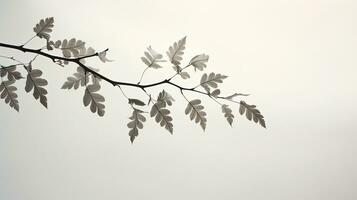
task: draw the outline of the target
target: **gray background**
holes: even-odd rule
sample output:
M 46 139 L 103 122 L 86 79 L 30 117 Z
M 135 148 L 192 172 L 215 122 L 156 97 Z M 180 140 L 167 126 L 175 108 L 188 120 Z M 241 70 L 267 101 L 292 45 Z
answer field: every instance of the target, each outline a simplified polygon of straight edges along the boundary
M 18 83 L 21 113 L 17 113 L 2 102 L 0 104 L 0 199 L 12 200 L 115 199 L 283 199 L 356 199 L 356 137 L 357 93 L 356 89 L 357 3 L 351 0 L 267 1 L 192 1 L 186 0 L 174 1 L 144 0 L 120 1 L 36 1 L 0 1 L 0 41 L 20 45 L 33 35 L 32 28 L 42 18 L 49 16 L 55 17 L 54 39 L 79 38 L 98 50 L 110 48 L 108 57 L 114 59 L 113 63 L 103 64 L 94 59 L 90 63 L 108 76 L 123 81 L 137 82 L 141 72 L 145 67 L 140 59 L 146 47 L 150 45 L 163 54 L 173 42 L 187 35 L 187 49 L 184 56 L 186 63 L 193 55 L 206 52 L 211 57 L 206 72 L 218 72 L 231 76 L 221 87 L 226 93 L 243 92 L 253 94 L 245 100 L 251 104 L 256 104 L 265 116 L 268 129 L 264 129 L 240 116 L 236 117 L 233 128 L 229 127 L 222 115 L 220 108 L 209 98 L 187 92 L 189 98 L 202 98 L 208 114 L 208 125 L 205 133 L 183 113 L 186 103 L 175 88 L 163 86 L 177 99 L 172 109 L 174 117 L 174 136 L 149 119 L 133 146 L 129 143 L 127 124 L 131 111 L 118 89 L 104 84 L 102 93 L 106 98 L 106 117 L 99 118 L 82 105 L 83 90 L 69 91 L 59 89 L 67 76 L 75 72 L 75 66 L 60 68 L 44 57 L 35 61 L 34 66 L 43 70 L 49 82 L 49 110 L 45 109 L 29 95 L 24 92 L 25 80 Z M 160 80 L 172 74 L 172 69 L 167 67 L 161 70 L 150 70 L 144 78 L 145 84 Z M 0 48 L 0 55 L 14 55 L 26 63 L 32 56 Z M 139 89 L 123 88 L 128 94 L 146 100 L 145 96 Z M 198 72 L 190 81 L 175 80 L 186 86 L 196 85 L 200 75 Z M 28 46 L 39 48 L 43 42 L 37 39 Z M 149 89 L 154 95 L 163 88 Z M 1 64 L 11 64 L 8 60 L 1 59 Z M 235 105 L 234 112 L 239 110 Z

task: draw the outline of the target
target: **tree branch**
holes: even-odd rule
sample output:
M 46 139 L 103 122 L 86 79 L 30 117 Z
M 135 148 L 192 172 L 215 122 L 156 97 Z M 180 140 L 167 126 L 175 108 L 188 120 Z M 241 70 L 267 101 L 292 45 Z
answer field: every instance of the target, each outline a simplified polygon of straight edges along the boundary
M 126 95 L 122 86 L 126 86 L 141 89 L 149 98 L 147 105 L 155 104 L 151 107 L 150 116 L 158 123 L 172 134 L 173 132 L 173 118 L 170 114 L 168 107 L 172 105 L 174 98 L 164 90 L 157 95 L 157 100 L 153 99 L 151 94 L 145 89 L 163 85 L 168 85 L 177 88 L 188 103 L 184 113 L 193 121 L 200 124 L 204 131 L 207 123 L 206 113 L 200 99 L 189 100 L 186 96 L 185 91 L 191 92 L 207 96 L 220 105 L 225 118 L 231 126 L 234 116 L 231 109 L 225 104 L 220 103 L 220 99 L 240 104 L 239 113 L 246 116 L 247 119 L 266 127 L 263 115 L 257 110 L 255 105 L 250 105 L 242 101 L 235 101 L 234 98 L 238 96 L 248 96 L 240 93 L 235 93 L 227 97 L 219 96 L 221 92 L 218 88 L 218 83 L 222 83 L 226 76 L 212 72 L 210 74 L 204 73 L 201 78 L 200 84 L 195 87 L 184 87 L 172 80 L 179 75 L 184 79 L 191 78 L 187 71 L 182 72 L 191 66 L 196 70 L 203 71 L 209 58 L 207 54 L 200 54 L 193 57 L 185 67 L 181 68 L 182 56 L 184 52 L 186 41 L 186 37 L 172 44 L 166 53 L 176 73 L 160 81 L 151 83 L 141 84 L 145 73 L 149 69 L 156 69 L 161 68 L 160 62 L 165 62 L 162 55 L 149 46 L 141 59 L 143 63 L 147 66 L 141 74 L 139 82 L 134 83 L 115 80 L 100 73 L 97 69 L 87 66 L 84 62 L 86 58 L 98 57 L 103 62 L 111 62 L 106 57 L 107 49 L 101 52 L 96 52 L 93 48 L 85 46 L 85 42 L 74 38 L 54 41 L 50 40 L 52 29 L 54 26 L 54 17 L 48 17 L 39 21 L 32 30 L 37 34 L 21 45 L 16 45 L 0 42 L 0 48 L 10 49 L 32 54 L 34 57 L 27 62 L 22 62 L 13 57 L 1 56 L 0 57 L 8 59 L 16 64 L 5 66 L 0 65 L 0 91 L 1 95 L 0 99 L 4 99 L 6 104 L 18 111 L 19 111 L 19 103 L 17 99 L 16 87 L 13 85 L 15 81 L 23 78 L 15 66 L 22 66 L 27 72 L 25 91 L 28 93 L 33 92 L 34 98 L 47 108 L 47 91 L 44 86 L 48 85 L 47 80 L 41 77 L 42 73 L 41 69 L 32 69 L 32 63 L 37 57 L 42 56 L 53 61 L 54 64 L 64 67 L 64 64 L 72 63 L 76 65 L 78 71 L 68 78 L 66 82 L 63 84 L 62 89 L 78 89 L 79 86 L 84 86 L 85 90 L 83 98 L 83 102 L 84 106 L 89 107 L 92 113 L 96 113 L 100 116 L 104 116 L 105 112 L 105 97 L 98 93 L 100 86 L 99 81 L 102 80 L 119 89 L 130 105 L 134 109 L 133 114 L 129 119 L 131 120 L 127 125 L 130 129 L 129 134 L 131 143 L 138 135 L 138 130 L 143 128 L 143 123 L 147 119 L 141 114 L 146 112 L 135 107 L 146 105 L 144 102 Z M 29 48 L 25 46 L 37 37 L 46 39 L 46 45 L 41 48 Z M 54 55 L 49 52 L 55 49 L 61 50 L 63 55 Z M 210 89 L 214 89 L 211 93 Z
M 172 82 L 171 83 L 172 76 L 170 79 L 166 79 L 155 83 L 147 84 L 142 84 L 138 83 L 138 84 L 128 82 L 124 82 L 113 80 L 97 72 L 80 62 L 83 59 L 98 56 L 98 53 L 93 54 L 82 57 L 74 58 L 69 58 L 53 55 L 42 51 L 42 49 L 33 49 L 27 48 L 22 45 L 17 46 L 17 45 L 8 44 L 4 43 L 0 43 L 0 47 L 1 47 L 18 50 L 23 52 L 26 53 L 31 53 L 39 55 L 46 57 L 50 59 L 56 64 L 56 60 L 61 60 L 71 62 L 76 64 L 83 68 L 85 72 L 88 72 L 92 74 L 96 77 L 101 79 L 109 83 L 114 86 L 126 86 L 139 88 L 145 91 L 144 89 L 147 88 L 153 87 L 164 84 L 168 84 L 177 88 L 183 91 L 183 90 L 190 91 L 201 94 L 211 97 L 211 96 L 208 92 L 204 92 L 200 91 L 195 88 L 189 88 L 183 87 Z M 221 99 L 226 99 L 223 97 L 215 97 Z M 108 52 L 109 49 L 104 50 Z M 239 102 L 234 102 L 237 103 Z

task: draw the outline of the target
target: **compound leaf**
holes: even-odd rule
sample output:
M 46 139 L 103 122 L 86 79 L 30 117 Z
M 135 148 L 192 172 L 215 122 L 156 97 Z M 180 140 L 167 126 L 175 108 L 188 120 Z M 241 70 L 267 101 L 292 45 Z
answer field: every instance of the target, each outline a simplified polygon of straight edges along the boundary
M 3 77 L 7 76 L 7 79 L 11 81 L 14 80 L 18 80 L 23 78 L 20 72 L 19 72 L 15 69 L 17 68 L 16 65 L 10 65 L 12 66 L 2 67 L 0 69 L 0 76 Z
M 38 100 L 39 99 L 41 104 L 45 107 L 47 108 L 47 98 L 46 96 L 48 92 L 47 91 L 44 87 L 45 86 L 48 84 L 47 80 L 42 78 L 40 78 L 42 74 L 42 71 L 38 69 L 31 69 L 29 68 L 26 82 L 25 91 L 28 93 L 32 91 L 33 89 L 33 95 L 36 100 Z
M 185 46 L 186 42 L 186 37 L 183 38 L 177 42 L 174 43 L 173 46 L 170 46 L 168 51 L 166 53 L 169 58 L 170 62 L 176 66 L 176 65 L 180 65 L 180 63 L 182 60 L 182 56 L 184 53 Z
M 208 62 L 209 58 L 209 56 L 205 54 L 202 54 L 198 55 L 192 58 L 190 62 L 189 61 L 189 65 L 190 65 L 194 66 L 194 69 L 197 70 L 203 71 L 206 67 L 206 65 L 207 67 L 206 62 Z
M 133 143 L 135 138 L 137 137 L 139 133 L 138 131 L 139 129 L 143 129 L 143 122 L 147 121 L 146 120 L 146 118 L 142 115 L 143 111 L 134 108 L 134 110 L 131 117 L 128 118 L 131 120 L 127 125 L 129 129 L 130 128 L 129 134 L 131 143 Z
M 167 92 L 164 89 L 163 91 L 159 93 L 159 95 L 157 99 L 157 102 L 160 103 L 164 104 L 165 107 L 166 105 L 166 104 L 170 106 L 171 106 L 173 101 L 175 101 L 173 97 Z
M 166 108 L 167 105 L 171 106 L 174 100 L 167 92 L 163 90 L 159 95 L 157 99 L 157 102 L 153 104 L 150 114 L 151 117 L 155 117 L 155 121 L 158 123 L 172 134 L 173 132 L 173 126 L 172 122 L 173 118 L 170 115 L 170 111 L 167 109 Z
M 207 114 L 203 111 L 204 107 L 204 106 L 201 105 L 201 100 L 197 99 L 191 101 L 189 101 L 187 106 L 185 110 L 185 114 L 188 115 L 189 115 L 190 119 L 195 121 L 195 123 L 199 123 L 203 130 L 205 130 L 207 122 L 206 115 Z
M 90 104 L 90 109 L 92 113 L 96 113 L 96 111 L 98 115 L 102 117 L 105 113 L 105 106 L 103 103 L 105 100 L 105 98 L 97 92 L 100 90 L 100 85 L 98 84 L 91 84 L 93 85 L 88 85 L 85 90 L 85 93 L 83 99 L 84 106 L 89 106 Z
M 247 119 L 251 121 L 253 118 L 253 120 L 255 123 L 259 123 L 262 127 L 266 128 L 265 121 L 263 116 L 258 109 L 257 110 L 255 105 L 249 105 L 243 101 L 240 101 L 240 105 L 239 112 L 242 116 L 243 115 L 245 114 Z
M 50 38 L 50 34 L 52 31 L 53 26 L 54 28 L 54 18 L 52 17 L 48 17 L 50 18 L 43 19 L 42 18 L 38 24 L 36 24 L 36 25 L 33 29 L 37 36 L 41 38 L 45 38 L 47 40 L 51 39 Z
M 218 87 L 218 83 L 222 83 L 224 81 L 222 80 L 226 78 L 229 77 L 224 75 L 218 74 L 216 74 L 212 72 L 208 75 L 205 73 L 203 74 L 201 78 L 200 85 L 202 87 L 208 92 L 210 92 L 210 88 L 216 88 Z
M 74 57 L 79 57 L 81 51 L 83 52 L 85 48 L 85 42 L 81 41 L 83 40 L 78 40 L 74 38 L 73 38 L 69 40 L 65 39 L 62 42 L 60 48 L 62 51 L 63 56 L 67 58 Z
M 89 82 L 89 77 L 88 73 L 87 76 L 84 71 L 81 67 L 77 67 L 77 72 L 73 74 L 73 76 L 67 78 L 67 81 L 62 85 L 61 89 L 70 89 L 75 88 L 73 89 L 78 89 L 81 84 L 81 86 L 85 86 L 85 84 Z
M 84 86 L 89 83 L 90 77 L 91 79 L 93 84 L 99 84 L 100 79 L 95 77 L 95 76 L 90 73 L 85 73 L 85 72 L 82 67 L 77 67 L 77 72 L 73 74 L 73 76 L 68 77 L 66 83 L 65 81 L 61 88 L 62 89 L 73 89 L 71 88 L 78 89 L 80 85 L 81 86 Z M 99 70 L 94 68 L 88 67 L 94 71 L 98 72 Z
M 160 62 L 164 62 L 166 61 L 162 59 L 163 57 L 162 55 L 158 53 L 149 46 L 147 49 L 148 51 L 144 51 L 145 57 L 141 57 L 141 59 L 148 67 L 156 69 L 161 68 L 163 67 L 158 63 Z
M 232 114 L 232 110 L 230 109 L 228 105 L 224 104 L 222 106 L 222 112 L 224 113 L 224 117 L 226 118 L 228 123 L 232 126 L 234 115 Z
M 19 103 L 17 99 L 18 95 L 16 93 L 17 88 L 14 86 L 13 85 L 15 82 L 15 80 L 9 80 L 1 82 L 0 87 L 0 93 L 1 93 L 0 97 L 1 99 L 5 99 L 5 103 L 8 104 L 9 104 L 9 106 L 13 108 L 17 111 L 19 112 Z

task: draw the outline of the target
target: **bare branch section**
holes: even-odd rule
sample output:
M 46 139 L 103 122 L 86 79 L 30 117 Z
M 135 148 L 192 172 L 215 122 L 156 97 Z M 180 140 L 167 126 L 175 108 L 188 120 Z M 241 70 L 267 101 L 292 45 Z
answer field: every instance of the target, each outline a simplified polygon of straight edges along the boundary
M 236 93 L 226 96 L 219 96 L 221 93 L 217 83 L 222 83 L 227 76 L 212 72 L 203 74 L 199 83 L 196 87 L 184 87 L 179 84 L 171 81 L 176 75 L 180 75 L 182 79 L 186 79 L 190 78 L 190 73 L 199 73 L 207 68 L 207 64 L 209 56 L 205 54 L 198 54 L 190 59 L 188 63 L 184 65 L 183 60 L 184 51 L 186 48 L 186 37 L 179 40 L 169 47 L 166 53 L 168 62 L 164 59 L 162 55 L 149 46 L 141 59 L 145 66 L 138 83 L 124 82 L 112 79 L 100 73 L 98 69 L 86 65 L 85 60 L 90 58 L 97 57 L 104 63 L 113 61 L 106 57 L 107 53 L 109 49 L 99 52 L 95 51 L 92 47 L 88 47 L 84 41 L 75 38 L 60 40 L 52 40 L 51 35 L 54 25 L 54 19 L 51 17 L 39 21 L 34 28 L 35 35 L 22 45 L 16 45 L 4 43 L 0 43 L 0 47 L 16 50 L 26 53 L 30 53 L 36 56 L 28 62 L 24 63 L 12 57 L 6 56 L 0 56 L 0 58 L 9 59 L 17 63 L 9 66 L 4 66 L 0 65 L 0 73 L 1 77 L 0 88 L 1 98 L 14 109 L 19 111 L 19 103 L 17 99 L 15 83 L 23 78 L 16 66 L 23 66 L 27 74 L 25 91 L 29 92 L 33 89 L 33 95 L 35 99 L 39 99 L 41 104 L 47 108 L 47 90 L 44 88 L 48 82 L 42 75 L 42 71 L 38 69 L 33 69 L 33 63 L 38 56 L 42 56 L 52 60 L 56 65 L 64 66 L 70 63 L 75 64 L 77 68 L 76 72 L 63 84 L 62 89 L 72 89 L 76 90 L 80 88 L 84 89 L 83 105 L 89 107 L 91 111 L 103 117 L 105 113 L 104 96 L 100 94 L 101 80 L 113 86 L 117 86 L 128 101 L 128 105 L 134 110 L 128 125 L 130 129 L 129 134 L 131 143 L 139 134 L 138 129 L 142 129 L 146 119 L 144 115 L 149 114 L 158 123 L 172 134 L 173 132 L 173 118 L 172 114 L 166 107 L 172 105 L 173 98 L 169 93 L 164 90 L 159 94 L 157 99 L 153 99 L 152 96 L 146 89 L 163 85 L 168 85 L 178 89 L 188 104 L 185 110 L 185 114 L 188 115 L 205 130 L 207 123 L 206 113 L 200 99 L 188 100 L 183 91 L 196 93 L 200 95 L 207 96 L 217 102 L 228 122 L 231 126 L 234 118 L 233 111 L 227 105 L 219 102 L 219 100 L 224 100 L 240 105 L 240 113 L 242 116 L 245 112 L 247 118 L 265 127 L 265 123 L 264 118 L 254 105 L 250 105 L 241 100 L 234 100 L 238 97 L 249 96 L 241 93 Z M 148 70 L 157 70 L 168 66 L 174 69 L 176 73 L 163 80 L 152 83 L 142 84 L 144 74 Z M 120 86 L 132 87 L 141 89 L 149 98 L 147 105 L 152 104 L 151 111 L 149 112 L 137 107 L 146 105 L 145 101 L 127 96 Z M 36 37 L 40 39 L 45 39 L 45 46 L 40 49 L 24 47 Z M 50 53 L 50 51 L 61 52 L 62 55 Z M 186 71 L 191 67 L 193 72 Z

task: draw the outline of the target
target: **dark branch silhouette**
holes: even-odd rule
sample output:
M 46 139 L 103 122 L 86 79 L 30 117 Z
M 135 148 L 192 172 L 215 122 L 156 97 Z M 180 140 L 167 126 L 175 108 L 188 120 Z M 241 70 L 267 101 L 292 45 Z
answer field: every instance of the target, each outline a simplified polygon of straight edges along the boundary
M 77 89 L 81 86 L 85 87 L 85 91 L 83 102 L 85 106 L 90 106 L 90 110 L 102 117 L 105 112 L 105 108 L 104 104 L 105 98 L 99 94 L 101 80 L 118 87 L 125 97 L 133 110 L 128 126 L 130 129 L 129 133 L 131 142 L 138 136 L 138 130 L 143 128 L 143 124 L 147 119 L 143 116 L 146 112 L 136 107 L 146 105 L 144 102 L 138 99 L 128 97 L 120 87 L 125 86 L 140 88 L 148 96 L 149 100 L 147 104 L 153 104 L 150 115 L 158 123 L 172 134 L 173 130 L 172 117 L 167 106 L 171 106 L 174 99 L 169 93 L 163 90 L 155 100 L 146 90 L 147 88 L 154 87 L 166 84 L 177 88 L 188 103 L 185 113 L 205 130 L 207 121 L 204 107 L 199 99 L 190 100 L 184 95 L 184 91 L 193 92 L 207 96 L 220 105 L 225 118 L 231 126 L 234 116 L 228 105 L 220 102 L 219 99 L 239 104 L 239 114 L 244 115 L 245 113 L 247 119 L 266 127 L 264 118 L 254 105 L 250 105 L 242 101 L 238 101 L 233 98 L 247 96 L 247 94 L 235 93 L 228 96 L 220 96 L 221 92 L 218 88 L 218 84 L 222 83 L 227 76 L 211 72 L 203 74 L 200 82 L 197 86 L 189 88 L 180 86 L 172 81 L 176 76 L 181 76 L 182 79 L 187 79 L 191 77 L 185 70 L 192 66 L 195 71 L 203 71 L 206 67 L 208 60 L 208 55 L 202 54 L 193 57 L 189 63 L 183 67 L 181 67 L 182 56 L 184 53 L 186 41 L 186 37 L 173 44 L 166 53 L 173 68 L 176 72 L 168 78 L 160 81 L 148 84 L 140 84 L 143 78 L 145 73 L 148 69 L 157 69 L 162 68 L 160 62 L 166 62 L 162 55 L 153 50 L 150 46 L 141 59 L 147 66 L 141 74 L 139 82 L 135 83 L 118 81 L 110 78 L 99 73 L 99 70 L 85 65 L 85 59 L 97 57 L 103 62 L 111 62 L 105 57 L 109 49 L 100 52 L 96 52 L 91 47 L 87 48 L 84 42 L 73 38 L 69 40 L 58 40 L 55 42 L 50 39 L 50 34 L 54 25 L 54 18 L 47 18 L 41 20 L 34 28 L 36 35 L 31 38 L 21 45 L 16 45 L 4 43 L 0 43 L 0 47 L 17 50 L 26 53 L 30 53 L 36 55 L 28 63 L 24 63 L 11 56 L 0 56 L 2 58 L 9 59 L 17 63 L 16 64 L 5 66 L 0 65 L 1 82 L 0 87 L 1 98 L 8 104 L 19 112 L 19 104 L 14 83 L 23 78 L 21 74 L 16 68 L 18 66 L 23 66 L 27 74 L 25 91 L 29 92 L 33 91 L 33 96 L 37 99 L 47 108 L 47 91 L 45 87 L 47 84 L 47 80 L 42 78 L 42 71 L 38 69 L 33 69 L 32 63 L 38 56 L 42 56 L 52 60 L 55 64 L 63 66 L 71 62 L 79 67 L 73 77 L 68 77 L 61 89 Z M 24 47 L 28 44 L 36 37 L 46 39 L 46 46 L 38 49 Z M 63 56 L 54 55 L 47 52 L 56 49 L 62 51 Z M 198 89 L 199 87 L 204 89 L 204 91 Z

